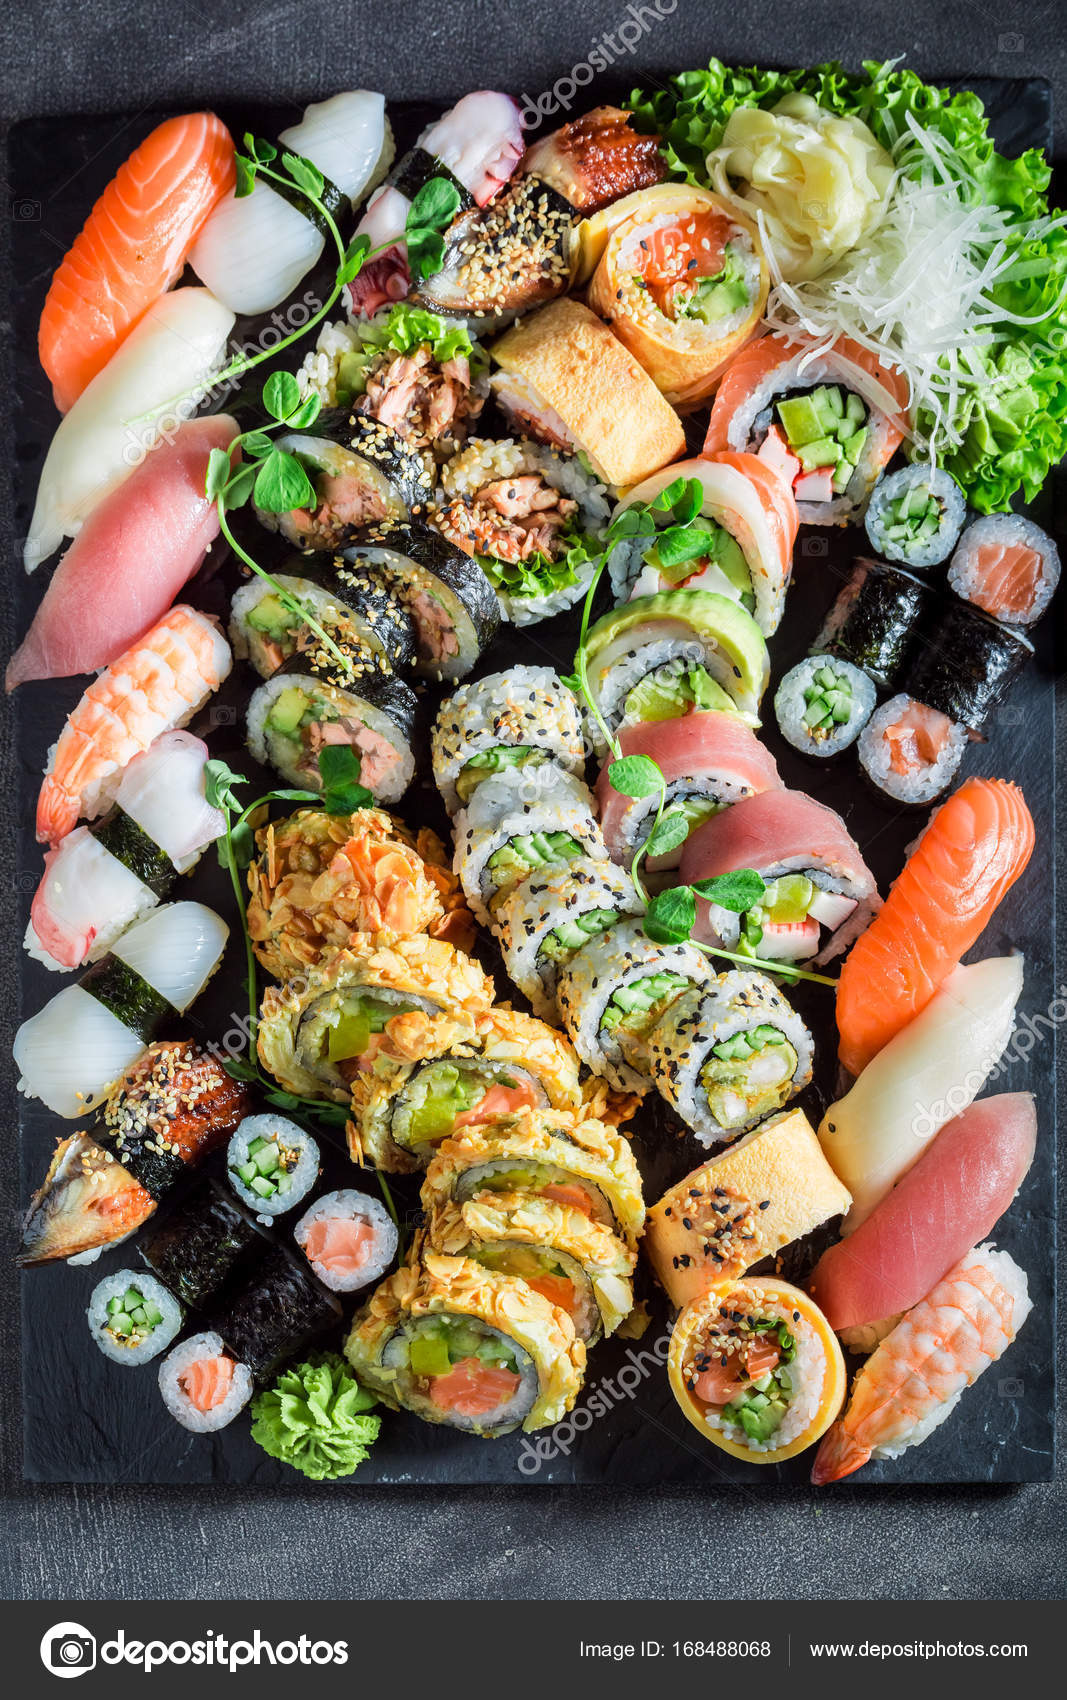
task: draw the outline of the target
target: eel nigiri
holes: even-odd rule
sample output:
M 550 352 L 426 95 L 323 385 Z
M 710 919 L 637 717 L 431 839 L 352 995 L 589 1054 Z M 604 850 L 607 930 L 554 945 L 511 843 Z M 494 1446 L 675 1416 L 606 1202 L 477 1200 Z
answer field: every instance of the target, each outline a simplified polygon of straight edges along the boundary
M 807 1284 L 835 1331 L 864 1327 L 891 1319 L 915 1305 L 973 1245 L 987 1236 L 1010 1205 L 1032 1162 L 1036 1141 L 1036 1113 L 1031 1093 L 1000 1094 L 975 1103 L 946 1126 L 852 1236 L 827 1248 Z
M 227 129 L 212 112 L 199 112 L 167 120 L 151 132 L 120 169 L 104 191 L 53 278 L 41 316 L 38 341 L 41 363 L 51 381 L 57 407 L 63 414 L 102 369 L 144 311 L 176 282 L 199 230 L 221 196 L 235 185 L 234 147 Z
M 1013 1030 L 1015 1008 L 1023 985 L 1023 957 L 1018 954 L 955 968 L 924 1010 L 875 1057 L 845 1096 L 827 1109 L 818 1136 L 830 1163 L 855 1200 L 842 1230 L 851 1234 L 914 1163 L 945 1124 L 970 1106 L 1003 1053 Z
M 884 1045 L 927 1005 L 935 992 L 983 932 L 1000 901 L 1027 866 L 1035 841 L 1035 827 L 1021 791 L 1014 783 L 978 777 L 969 779 L 935 812 L 871 926 L 856 943 L 844 965 L 838 984 L 836 1007 L 841 1061 L 852 1074 L 858 1075 Z
M 206 289 L 180 287 L 161 296 L 142 316 L 105 367 L 84 390 L 59 425 L 45 459 L 23 555 L 28 572 L 49 558 L 65 536 L 75 536 L 95 507 L 132 473 L 150 451 L 194 412 L 221 360 L 235 317 Z
M 162 444 L 96 507 L 57 566 L 25 639 L 8 664 L 4 682 L 8 692 L 27 680 L 65 677 L 105 668 L 159 619 L 200 565 L 219 528 L 216 504 L 205 496 L 205 474 L 210 451 L 227 447 L 239 429 L 226 414 L 188 421 L 170 443 Z
M 166 614 L 140 642 L 130 648 L 89 686 L 68 720 L 53 750 L 38 800 L 36 825 L 38 841 L 55 845 L 72 830 L 81 816 L 95 817 L 107 807 L 129 762 L 164 732 L 185 724 L 227 676 L 232 664 L 231 649 L 213 619 L 181 603 Z
M 922 1441 L 951 1414 L 966 1387 L 1001 1356 L 1016 1337 L 1031 1310 L 1026 1277 L 1008 1254 L 983 1245 L 967 1253 L 920 1303 L 913 1308 L 878 1347 L 856 1376 L 845 1413 L 823 1438 L 810 1479 L 816 1485 L 837 1481 L 862 1467 L 871 1458 L 893 1458 Z

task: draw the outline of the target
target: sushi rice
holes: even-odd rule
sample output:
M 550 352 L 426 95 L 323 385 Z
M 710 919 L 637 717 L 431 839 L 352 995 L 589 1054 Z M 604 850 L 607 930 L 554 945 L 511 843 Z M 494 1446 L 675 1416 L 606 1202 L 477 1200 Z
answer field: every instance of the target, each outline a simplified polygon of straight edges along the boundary
M 382 1278 L 397 1256 L 399 1239 L 396 1225 L 380 1201 L 354 1189 L 342 1189 L 325 1195 L 314 1202 L 295 1225 L 294 1237 L 316 1276 L 334 1292 L 354 1292 Z M 366 1229 L 366 1237 L 358 1239 L 345 1231 L 349 1223 Z M 338 1244 L 331 1244 L 336 1225 Z
M 90 1333 L 103 1354 L 117 1364 L 138 1365 L 149 1361 L 169 1346 L 181 1328 L 184 1314 L 183 1308 L 163 1284 L 146 1272 L 126 1269 L 104 1278 L 93 1291 L 87 1310 Z
M 158 1369 L 160 1391 L 168 1410 L 178 1423 L 195 1433 L 211 1433 L 227 1426 L 249 1401 L 253 1391 L 253 1377 L 247 1365 L 233 1361 L 232 1377 L 222 1397 L 205 1409 L 198 1408 L 186 1384 L 197 1367 L 228 1356 L 224 1342 L 218 1333 L 207 1331 L 191 1337 L 175 1346 Z
M 784 675 L 774 699 L 776 717 L 783 737 L 801 753 L 822 758 L 834 756 L 853 744 L 874 711 L 877 699 L 874 683 L 861 669 L 846 661 L 822 654 L 806 658 Z
M 876 710 L 861 734 L 859 744 L 859 762 L 869 780 L 896 803 L 922 805 L 932 801 L 946 789 L 958 769 L 968 740 L 965 730 L 945 716 L 914 702 L 906 693 L 900 693 Z M 887 734 L 908 714 L 929 719 L 935 735 L 940 735 L 943 740 L 932 761 L 916 747 L 910 751 L 900 742 L 898 756 Z
M 958 539 L 966 514 L 966 502 L 956 482 L 944 469 L 917 462 L 880 479 L 873 492 L 863 521 L 873 550 L 887 559 L 921 570 L 941 563 L 950 555 Z
M 265 1223 L 301 1203 L 318 1179 L 320 1155 L 316 1141 L 295 1123 L 277 1114 L 268 1113 L 245 1118 L 232 1136 L 227 1150 L 227 1169 L 230 1181 L 238 1197 Z
M 1054 540 L 1031 520 L 1016 514 L 992 514 L 975 521 L 964 531 L 949 565 L 948 582 L 957 595 L 1005 623 L 1028 626 L 1044 615 L 1060 580 L 1060 556 Z M 1033 575 L 1028 584 L 1004 585 L 997 582 L 997 568 L 1008 550 L 1032 551 L 1032 561 L 1026 564 Z
M 530 766 L 549 758 L 580 779 L 585 767 L 585 741 L 577 699 L 550 666 L 519 666 L 462 686 L 441 706 L 432 737 L 433 776 L 450 815 L 468 802 L 478 783 L 504 766 Z
M 493 926 L 496 911 L 508 891 L 535 870 L 563 866 L 582 857 L 607 862 L 608 853 L 594 814 L 592 795 L 583 783 L 549 761 L 529 770 L 504 771 L 483 782 L 455 821 L 455 868 L 472 911 L 485 926 Z

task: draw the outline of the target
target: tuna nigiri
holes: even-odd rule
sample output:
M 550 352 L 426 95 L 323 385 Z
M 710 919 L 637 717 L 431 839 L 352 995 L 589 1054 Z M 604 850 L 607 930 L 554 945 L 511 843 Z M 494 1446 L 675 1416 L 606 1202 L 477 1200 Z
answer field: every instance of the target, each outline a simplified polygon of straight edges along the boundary
M 1035 842 L 1034 824 L 1019 787 L 998 779 L 970 778 L 935 812 L 875 920 L 851 951 L 838 981 L 837 1004 L 840 1061 L 857 1076 L 884 1045 L 925 1007 L 947 976 L 982 934 L 1000 901 L 1026 868 Z
M 29 572 L 50 556 L 65 536 L 75 536 L 94 508 L 138 467 L 149 451 L 193 413 L 220 362 L 235 316 L 205 289 L 180 288 L 162 295 L 146 312 L 105 367 L 86 388 L 57 428 L 42 469 L 33 516 L 24 545 L 24 562 Z
M 843 1226 L 851 1234 L 914 1163 L 943 1126 L 970 1106 L 1003 1053 L 1013 1030 L 1015 1008 L 1023 985 L 1023 959 L 1019 954 L 955 968 L 921 1014 L 883 1048 L 844 1097 L 829 1107 L 819 1128 L 819 1138 L 831 1166 L 853 1195 L 853 1206 Z
M 37 805 L 37 838 L 54 845 L 73 829 L 81 815 L 92 817 L 106 809 L 129 762 L 164 732 L 183 725 L 221 684 L 231 670 L 232 658 L 228 643 L 210 617 L 181 604 L 164 616 L 151 631 L 91 684 L 70 716 L 51 755 Z
M 988 1236 L 1015 1196 L 1032 1162 L 1036 1141 L 1036 1113 L 1031 1093 L 1012 1093 L 983 1099 L 947 1124 L 854 1234 L 828 1248 L 817 1264 L 808 1286 L 835 1331 L 864 1327 L 893 1318 L 917 1303 L 973 1245 Z
M 205 474 L 210 451 L 228 446 L 239 429 L 227 415 L 187 422 L 170 443 L 161 445 L 94 509 L 72 545 L 59 562 L 25 639 L 8 664 L 4 682 L 8 692 L 27 680 L 56 678 L 91 672 L 107 666 L 160 618 L 200 565 L 219 528 L 216 504 L 205 496 Z
M 845 1413 L 822 1440 L 811 1475 L 815 1486 L 842 1479 L 874 1458 L 893 1458 L 922 1441 L 951 1414 L 962 1394 L 1013 1342 L 1032 1308 L 1025 1275 L 1008 1254 L 986 1245 L 967 1253 L 883 1341 L 857 1375 Z
M 170 119 L 156 127 L 132 154 L 103 193 L 52 280 L 41 317 L 38 341 L 41 363 L 52 382 L 57 407 L 64 414 L 103 367 L 147 308 L 177 281 L 194 240 L 219 198 L 235 185 L 234 148 L 227 129 L 213 113 L 201 112 Z

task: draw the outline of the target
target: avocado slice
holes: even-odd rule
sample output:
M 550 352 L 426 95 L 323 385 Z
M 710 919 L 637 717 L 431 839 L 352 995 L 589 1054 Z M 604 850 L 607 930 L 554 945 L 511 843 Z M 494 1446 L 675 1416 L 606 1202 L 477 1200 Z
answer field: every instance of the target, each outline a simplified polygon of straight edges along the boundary
M 268 724 L 275 730 L 287 736 L 295 734 L 308 707 L 309 700 L 305 692 L 297 686 L 291 686 L 282 691 L 274 701 L 267 716 Z
M 751 724 L 759 726 L 759 703 L 769 681 L 769 661 L 766 643 L 753 617 L 739 604 L 713 591 L 679 588 L 634 599 L 600 618 L 590 629 L 587 639 L 587 669 L 592 680 L 596 681 L 598 656 L 611 644 L 632 633 L 635 649 L 640 644 L 640 628 L 647 623 L 678 623 L 680 636 L 690 633 L 709 656 L 709 667 L 722 675 L 720 682 L 738 710 Z

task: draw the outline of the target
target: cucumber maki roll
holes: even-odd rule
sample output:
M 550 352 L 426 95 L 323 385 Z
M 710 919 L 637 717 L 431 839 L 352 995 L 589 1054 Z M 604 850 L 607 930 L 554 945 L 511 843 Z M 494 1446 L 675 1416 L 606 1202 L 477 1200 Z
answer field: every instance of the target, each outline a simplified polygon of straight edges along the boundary
M 397 522 L 354 530 L 344 554 L 347 560 L 377 571 L 401 599 L 414 619 L 416 650 L 414 664 L 416 673 L 439 682 L 456 682 L 470 672 L 497 632 L 501 616 L 496 594 L 478 562 L 432 529 Z
M 254 1381 L 261 1385 L 270 1380 L 284 1361 L 303 1351 L 316 1339 L 342 1319 L 339 1302 L 316 1281 L 307 1268 L 279 1244 L 271 1244 L 256 1267 L 210 1319 L 211 1326 L 237 1361 L 245 1365 Z
M 230 1140 L 227 1155 L 227 1173 L 237 1196 L 265 1222 L 301 1203 L 318 1179 L 320 1158 L 317 1142 L 296 1124 L 284 1117 L 272 1113 L 247 1117 L 242 1121 Z
M 352 1189 L 344 1189 L 327 1194 L 314 1202 L 295 1225 L 294 1238 L 318 1279 L 333 1291 L 354 1292 L 381 1278 L 397 1255 L 398 1229 L 381 1201 Z
M 834 756 L 854 743 L 873 712 L 876 704 L 876 688 L 870 677 L 848 661 L 825 655 L 815 655 L 799 663 L 783 676 L 774 699 L 776 717 L 783 737 L 801 753 L 823 758 Z
M 547 1021 L 557 1019 L 556 995 L 559 976 L 568 961 L 594 937 L 614 927 L 620 919 L 641 913 L 642 904 L 629 873 L 614 863 L 584 857 L 560 867 L 536 871 L 510 890 L 500 905 L 497 930 L 509 977 L 529 1000 L 536 1014 Z
M 423 511 L 433 494 L 433 478 L 422 455 L 412 450 L 390 426 L 341 410 L 318 416 L 315 433 L 285 432 L 275 440 L 278 451 L 298 456 L 314 488 L 314 506 L 277 513 L 256 508 L 257 516 L 268 530 L 279 531 L 299 549 L 338 550 L 361 528 L 391 521 L 406 521 Z
M 232 600 L 229 628 L 235 654 L 248 660 L 261 678 L 270 678 L 286 660 L 306 647 L 312 635 L 300 610 L 302 604 L 338 644 L 358 657 L 361 672 L 385 665 L 399 671 L 411 665 L 415 649 L 414 622 L 398 597 L 378 577 L 339 558 L 332 565 L 319 567 L 307 555 L 289 563 L 300 572 L 274 574 L 274 582 L 288 594 L 283 599 L 269 583 L 257 577 L 237 590 Z
M 462 686 L 441 706 L 432 735 L 433 776 L 450 815 L 469 803 L 479 783 L 504 769 L 529 768 L 550 759 L 580 779 L 584 769 L 585 751 L 582 722 L 576 698 L 549 666 L 518 666 Z
M 126 1269 L 105 1278 L 94 1289 L 87 1311 L 90 1333 L 103 1354 L 114 1362 L 132 1366 L 149 1361 L 170 1345 L 182 1325 L 183 1309 L 166 1287 L 149 1275 Z
M 833 602 L 811 653 L 829 655 L 863 669 L 878 685 L 891 690 L 897 684 L 920 629 L 932 616 L 937 599 L 930 587 L 902 568 L 863 558 L 856 561 L 850 575 Z
M 414 776 L 413 742 L 418 704 L 411 687 L 385 670 L 383 661 L 367 672 L 343 670 L 322 647 L 292 655 L 280 669 L 251 695 L 247 710 L 248 745 L 256 760 L 272 767 L 292 785 L 317 790 L 322 788 L 319 760 L 322 749 L 333 746 L 349 747 L 360 760 L 360 781 L 380 803 L 397 803 Z
M 455 820 L 456 868 L 471 910 L 482 923 L 490 927 L 506 893 L 535 870 L 563 867 L 583 857 L 606 861 L 609 856 L 593 812 L 592 796 L 585 784 L 548 761 L 532 769 L 504 770 L 482 783 Z
M 942 563 L 952 553 L 966 516 L 966 500 L 952 477 L 944 469 L 925 464 L 912 464 L 880 479 L 871 496 L 864 522 L 872 548 L 880 555 L 919 570 Z
M 258 1259 L 269 1243 L 248 1213 L 212 1180 L 202 1180 L 173 1211 L 161 1221 L 153 1222 L 138 1244 L 140 1255 L 153 1274 L 185 1304 L 195 1309 L 203 1308 L 233 1276 Z
M 228 1425 L 251 1398 L 254 1382 L 248 1366 L 234 1359 L 217 1333 L 208 1330 L 179 1343 L 162 1362 L 159 1372 L 160 1391 L 169 1412 L 180 1425 L 196 1433 L 212 1433 Z
M 707 987 L 687 990 L 667 1009 L 649 1035 L 648 1051 L 652 1082 L 706 1147 L 745 1131 L 781 1108 L 810 1082 L 814 1047 L 808 1029 L 770 979 L 754 971 L 736 970 L 721 975 Z

